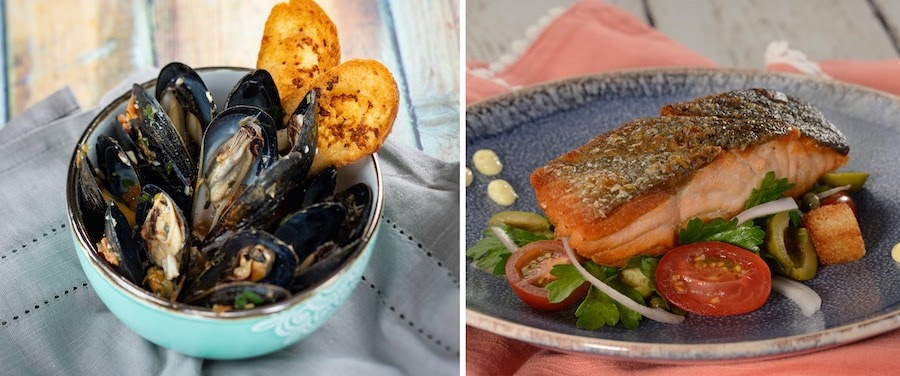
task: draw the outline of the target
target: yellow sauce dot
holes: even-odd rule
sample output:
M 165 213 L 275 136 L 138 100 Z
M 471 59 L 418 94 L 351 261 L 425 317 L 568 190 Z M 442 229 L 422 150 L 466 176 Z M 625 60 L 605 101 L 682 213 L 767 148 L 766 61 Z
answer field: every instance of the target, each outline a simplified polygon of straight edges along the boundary
M 488 185 L 488 197 L 493 201 L 499 205 L 506 206 L 512 205 L 517 200 L 518 196 L 512 187 L 507 181 L 500 179 L 492 180 Z
M 898 243 L 892 248 L 891 255 L 894 261 L 896 262 L 900 262 L 900 243 Z
M 503 166 L 498 156 L 494 151 L 487 149 L 482 149 L 475 152 L 473 156 L 473 161 L 475 169 L 480 173 L 487 176 L 493 176 L 499 174 L 502 170 Z
M 466 187 L 469 187 L 471 184 L 473 180 L 473 175 L 472 171 L 468 168 L 465 168 L 465 175 Z

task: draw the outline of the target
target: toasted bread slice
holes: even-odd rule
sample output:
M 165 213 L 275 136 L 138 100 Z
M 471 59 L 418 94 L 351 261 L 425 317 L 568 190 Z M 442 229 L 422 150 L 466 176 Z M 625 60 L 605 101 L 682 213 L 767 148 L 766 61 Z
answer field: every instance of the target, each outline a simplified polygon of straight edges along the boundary
M 399 101 L 398 87 L 390 71 L 377 60 L 348 60 L 318 77 L 313 82 L 310 89 L 318 92 L 316 119 L 318 130 L 318 150 L 312 169 L 313 174 L 330 165 L 340 167 L 356 161 L 378 150 L 391 130 L 398 111 Z M 281 100 L 286 112 L 293 112 L 308 90 L 300 90 Z
M 273 7 L 266 22 L 257 61 L 257 68 L 266 70 L 272 75 L 278 89 L 280 96 L 284 97 L 303 87 L 308 87 L 310 82 L 317 76 L 340 64 L 340 46 L 335 25 L 321 7 L 311 0 L 291 0 L 290 3 L 279 3 Z
M 855 261 L 865 256 L 865 247 L 858 222 L 851 208 L 845 203 L 830 205 L 825 205 L 811 211 L 805 215 L 804 221 L 808 230 L 821 264 L 826 265 L 845 263 Z

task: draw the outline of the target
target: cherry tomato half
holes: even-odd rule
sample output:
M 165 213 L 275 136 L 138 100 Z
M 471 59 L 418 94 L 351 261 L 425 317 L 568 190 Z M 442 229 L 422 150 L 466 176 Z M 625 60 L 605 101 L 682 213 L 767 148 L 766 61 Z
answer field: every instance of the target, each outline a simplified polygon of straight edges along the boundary
M 851 209 L 855 216 L 857 213 L 857 209 L 855 201 L 846 191 L 842 191 L 833 194 L 821 200 L 821 206 L 842 203 L 846 203 Z
M 545 286 L 557 278 L 549 273 L 556 264 L 571 264 L 561 242 L 557 240 L 543 240 L 530 243 L 520 248 L 510 256 L 506 264 L 505 273 L 508 283 L 514 292 L 528 305 L 539 310 L 550 311 L 563 309 L 582 299 L 586 295 L 589 285 L 585 283 L 573 292 L 569 297 L 558 303 L 550 303 Z
M 725 243 L 717 242 L 700 242 L 677 247 L 667 252 L 658 263 L 656 271 L 656 283 L 658 292 L 671 303 L 689 312 L 703 315 L 720 316 L 737 315 L 753 311 L 762 306 L 768 298 L 771 290 L 771 272 L 761 257 L 745 249 Z

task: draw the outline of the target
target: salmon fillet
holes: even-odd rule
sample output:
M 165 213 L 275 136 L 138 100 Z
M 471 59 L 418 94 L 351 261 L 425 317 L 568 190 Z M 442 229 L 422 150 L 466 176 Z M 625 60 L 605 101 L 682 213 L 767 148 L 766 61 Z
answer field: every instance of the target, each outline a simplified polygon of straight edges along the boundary
M 596 138 L 534 171 L 530 177 L 538 204 L 554 225 L 557 238 L 568 237 L 573 248 L 580 254 L 602 265 L 623 266 L 632 256 L 661 254 L 676 245 L 678 229 L 696 216 L 705 221 L 718 217 L 729 219 L 741 212 L 752 189 L 757 188 L 768 170 L 796 185 L 786 194 L 795 197 L 809 190 L 818 177 L 845 164 L 849 150 L 844 136 L 811 105 L 777 91 L 761 89 L 750 89 L 712 95 L 691 101 L 667 105 L 662 108 L 660 117 L 634 120 Z

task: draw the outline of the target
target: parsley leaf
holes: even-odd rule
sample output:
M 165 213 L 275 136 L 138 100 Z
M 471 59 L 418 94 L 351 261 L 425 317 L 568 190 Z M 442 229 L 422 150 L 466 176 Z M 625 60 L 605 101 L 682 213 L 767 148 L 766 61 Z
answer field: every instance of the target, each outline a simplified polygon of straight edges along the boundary
M 614 326 L 620 322 L 627 328 L 632 329 L 636 328 L 639 324 L 642 317 L 639 313 L 623 306 L 595 287 L 591 286 L 586 297 L 576 310 L 577 321 L 576 326 L 582 329 L 595 330 L 605 326 Z M 633 289 L 627 288 L 615 283 L 610 283 L 614 288 L 640 304 L 644 304 L 643 298 Z
M 488 228 L 483 231 L 484 237 L 466 251 L 466 256 L 473 259 L 477 267 L 497 275 L 505 275 L 505 264 L 511 253 L 494 235 L 492 231 Z M 510 237 L 517 245 L 521 246 L 535 241 L 552 239 L 552 235 L 528 232 L 529 231 L 504 225 L 499 225 Z
M 614 301 L 605 294 L 592 286 L 584 300 L 579 306 L 576 311 L 576 315 L 578 318 L 576 322 L 576 326 L 583 329 L 591 330 L 595 330 L 607 325 L 612 326 L 616 325 L 619 320 L 619 312 Z
M 776 179 L 774 171 L 768 171 L 765 176 L 759 187 L 752 190 L 751 195 L 745 203 L 744 210 L 767 202 L 774 201 L 782 198 L 787 191 L 794 187 L 794 183 L 789 183 L 787 179 Z
M 662 256 L 635 256 L 630 258 L 625 267 L 626 268 L 636 268 L 640 270 L 642 274 L 648 278 L 652 281 L 656 280 L 655 279 L 655 273 L 656 267 L 661 257 Z
M 552 303 L 557 303 L 564 300 L 574 291 L 586 282 L 584 278 L 577 270 L 573 264 L 556 264 L 549 273 L 558 278 L 544 286 L 548 293 L 548 300 Z
M 732 244 L 759 253 L 759 247 L 763 242 L 766 233 L 759 227 L 749 222 L 737 227 L 737 219 L 733 219 L 729 221 L 719 218 L 714 219 L 704 224 L 699 218 L 694 218 L 689 221 L 686 227 L 679 231 L 679 244 L 681 245 L 705 241 L 717 241 Z

